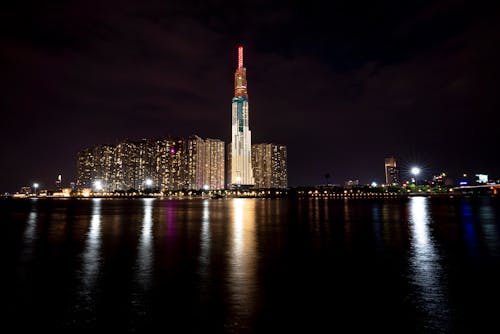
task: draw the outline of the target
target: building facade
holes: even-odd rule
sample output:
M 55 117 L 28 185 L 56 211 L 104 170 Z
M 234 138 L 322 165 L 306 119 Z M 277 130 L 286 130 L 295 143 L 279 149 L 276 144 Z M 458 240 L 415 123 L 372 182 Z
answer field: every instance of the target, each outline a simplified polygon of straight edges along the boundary
M 249 110 L 247 86 L 246 73 L 246 69 L 243 65 L 243 46 L 238 47 L 238 67 L 235 72 L 234 85 L 234 96 L 232 100 L 232 131 L 230 155 L 229 154 L 230 163 L 227 164 L 230 166 L 229 181 L 229 188 L 235 188 L 254 186 L 254 180 L 252 167 L 251 144 L 251 132 L 249 126 Z
M 80 188 L 92 188 L 93 178 L 94 160 L 92 148 L 86 148 L 77 153 L 77 182 L 76 186 Z
M 263 189 L 278 188 L 287 188 L 288 184 L 287 175 L 287 149 L 285 145 L 271 144 L 254 144 L 252 147 L 252 160 L 253 172 L 255 180 L 255 188 Z
M 399 174 L 399 170 L 396 163 L 396 159 L 394 157 L 390 157 L 385 159 L 385 184 L 388 185 L 399 185 L 400 183 Z
M 189 183 L 189 189 L 200 190 L 221 190 L 225 188 L 225 144 L 222 140 L 208 138 L 204 140 L 197 136 L 192 136 L 188 142 L 188 150 L 187 167 Z
M 209 138 L 205 140 L 204 149 L 203 163 L 199 169 L 202 170 L 203 178 L 203 189 L 216 190 L 221 190 L 225 188 L 225 170 L 224 166 L 225 158 L 225 143 L 221 140 Z

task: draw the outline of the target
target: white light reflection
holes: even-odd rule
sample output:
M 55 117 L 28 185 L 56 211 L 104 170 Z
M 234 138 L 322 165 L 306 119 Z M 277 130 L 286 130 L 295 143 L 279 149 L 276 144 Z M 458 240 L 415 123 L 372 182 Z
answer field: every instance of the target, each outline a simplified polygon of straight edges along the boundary
M 149 292 L 152 280 L 153 264 L 154 255 L 153 248 L 153 210 L 154 198 L 143 198 L 143 216 L 139 238 L 137 259 L 134 268 L 135 281 L 136 285 L 132 293 L 130 302 L 132 309 L 129 326 L 132 332 L 137 331 L 141 323 L 145 322 L 150 312 L 149 307 Z
M 210 225 L 209 218 L 210 220 L 209 207 L 209 200 L 204 200 L 203 203 L 202 221 L 201 228 L 201 241 L 200 264 L 200 272 L 203 276 L 208 275 L 207 271 L 209 262 L 210 248 L 210 240 L 211 242 L 210 233 Z
M 372 220 L 373 230 L 373 234 L 375 238 L 375 243 L 377 251 L 381 251 L 383 248 L 383 242 L 382 237 L 383 225 L 381 219 L 381 212 L 380 207 L 379 205 L 374 203 L 372 206 L 371 214 Z
M 238 198 L 232 200 L 232 212 L 231 233 L 229 260 L 229 273 L 228 282 L 230 294 L 230 316 L 227 322 L 227 326 L 238 331 L 245 328 L 248 329 L 254 312 L 254 303 L 257 286 L 256 273 L 256 252 L 255 229 L 255 199 L 246 199 Z
M 24 242 L 25 250 L 31 252 L 35 238 L 35 233 L 37 218 L 37 213 L 34 208 L 33 211 L 30 212 L 28 217 L 27 224 L 24 234 Z
M 99 271 L 101 259 L 100 250 L 101 252 L 101 199 L 92 199 L 93 209 L 89 229 L 87 233 L 86 245 L 84 250 L 83 257 L 82 280 L 82 288 L 80 292 L 87 302 L 92 303 L 94 298 L 93 297 L 95 285 Z M 88 307 L 93 307 L 89 304 Z
M 350 211 L 349 200 L 346 198 L 344 198 L 343 214 L 344 230 L 344 241 L 349 250 L 351 249 L 352 245 L 351 243 L 352 239 L 351 213 Z
M 410 281 L 414 286 L 412 290 L 414 290 L 413 301 L 416 307 L 423 317 L 423 325 L 426 331 L 442 331 L 446 332 L 450 325 L 448 302 L 445 288 L 443 282 L 445 278 L 443 270 L 440 264 L 440 257 L 436 249 L 434 240 L 430 232 L 429 226 L 431 222 L 428 205 L 429 198 L 423 197 L 413 197 L 410 201 L 409 208 L 411 248 L 411 252 L 409 262 L 409 269 Z
M 26 222 L 26 226 L 23 237 L 23 249 L 21 255 L 20 260 L 23 264 L 22 270 L 28 270 L 28 266 L 25 266 L 24 264 L 27 264 L 33 260 L 33 250 L 35 246 L 36 238 L 36 233 L 37 216 L 36 206 L 32 205 L 32 210 L 29 214 Z
M 482 203 L 482 204 L 479 210 L 479 215 L 480 225 L 482 229 L 484 235 L 484 239 L 488 250 L 490 254 L 495 257 L 500 257 L 500 244 L 498 236 L 497 223 L 496 215 L 491 206 L 490 203 Z
M 153 257 L 152 241 L 153 237 L 152 231 L 153 223 L 152 215 L 154 198 L 143 198 L 144 208 L 144 215 L 138 249 L 137 268 L 137 280 L 143 289 L 146 290 L 149 288 L 151 281 Z
M 209 302 L 210 298 L 210 290 L 211 278 L 209 270 L 210 268 L 210 250 L 211 242 L 210 221 L 210 217 L 209 200 L 205 199 L 203 202 L 203 207 L 201 224 L 200 241 L 200 252 L 198 261 L 199 263 L 200 287 L 200 294 L 199 292 L 200 300 L 204 303 Z

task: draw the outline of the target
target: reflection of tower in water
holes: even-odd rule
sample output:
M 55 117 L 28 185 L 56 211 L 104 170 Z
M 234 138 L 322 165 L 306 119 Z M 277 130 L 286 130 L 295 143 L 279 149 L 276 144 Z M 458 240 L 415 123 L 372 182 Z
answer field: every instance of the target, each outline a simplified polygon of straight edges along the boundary
M 227 320 L 227 326 L 241 329 L 249 327 L 253 316 L 255 307 L 254 303 L 257 293 L 256 261 L 255 218 L 255 200 L 249 199 L 234 199 L 232 203 L 231 222 L 231 234 L 230 245 L 228 282 L 230 309 L 230 316 Z

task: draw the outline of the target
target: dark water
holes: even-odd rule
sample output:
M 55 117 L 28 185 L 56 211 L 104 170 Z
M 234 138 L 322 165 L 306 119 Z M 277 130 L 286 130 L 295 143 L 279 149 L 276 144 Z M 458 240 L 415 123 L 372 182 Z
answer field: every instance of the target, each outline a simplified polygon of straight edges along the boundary
M 73 333 L 104 329 L 120 332 L 156 331 L 181 333 L 192 332 L 351 332 L 442 333 L 499 332 L 500 317 L 500 202 L 498 198 L 457 198 L 434 199 L 418 197 L 398 200 L 282 200 L 270 199 L 176 200 L 143 199 L 131 200 L 1 200 L 0 206 L 2 257 L 3 294 L 2 326 L 14 325 L 16 331 L 45 330 Z

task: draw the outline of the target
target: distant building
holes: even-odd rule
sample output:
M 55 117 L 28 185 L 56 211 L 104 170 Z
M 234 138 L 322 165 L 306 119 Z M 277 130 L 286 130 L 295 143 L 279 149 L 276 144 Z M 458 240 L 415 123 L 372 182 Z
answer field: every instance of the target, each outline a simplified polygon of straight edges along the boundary
M 347 187 L 358 186 L 359 184 L 359 180 L 355 179 L 357 180 L 349 180 L 345 182 L 345 186 Z
M 438 187 L 445 186 L 452 186 L 453 184 L 453 179 L 450 178 L 446 173 L 442 172 L 441 174 L 435 175 L 432 178 L 432 180 L 431 185 L 436 186 L 440 186 Z
M 255 180 L 255 188 L 287 188 L 288 184 L 287 175 L 287 149 L 285 145 L 269 144 L 254 144 L 252 147 L 252 159 L 253 173 Z
M 476 178 L 476 183 L 479 184 L 485 184 L 489 182 L 488 175 L 486 174 L 475 174 Z
M 474 185 L 475 180 L 472 174 L 467 173 L 463 173 L 462 175 L 458 177 L 457 185 L 462 186 L 467 186 Z
M 59 174 L 55 182 L 55 184 L 56 190 L 61 191 L 62 189 L 62 176 L 63 175 Z
M 27 195 L 31 193 L 32 193 L 32 188 L 29 186 L 24 186 L 23 188 L 22 186 L 19 192 L 20 194 L 24 194 Z
M 400 183 L 399 174 L 399 170 L 397 167 L 396 160 L 394 157 L 390 157 L 385 159 L 385 180 L 386 185 L 399 185 Z

